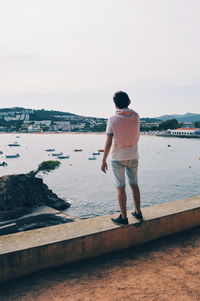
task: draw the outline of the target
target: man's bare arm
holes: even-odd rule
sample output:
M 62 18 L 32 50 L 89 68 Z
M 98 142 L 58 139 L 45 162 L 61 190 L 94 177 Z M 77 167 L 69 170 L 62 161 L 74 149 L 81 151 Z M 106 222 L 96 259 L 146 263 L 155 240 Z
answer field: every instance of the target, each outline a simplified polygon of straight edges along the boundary
M 113 135 L 107 135 L 106 143 L 105 144 L 104 153 L 102 161 L 101 169 L 105 174 L 108 169 L 107 163 L 106 161 L 111 148 L 113 139 Z

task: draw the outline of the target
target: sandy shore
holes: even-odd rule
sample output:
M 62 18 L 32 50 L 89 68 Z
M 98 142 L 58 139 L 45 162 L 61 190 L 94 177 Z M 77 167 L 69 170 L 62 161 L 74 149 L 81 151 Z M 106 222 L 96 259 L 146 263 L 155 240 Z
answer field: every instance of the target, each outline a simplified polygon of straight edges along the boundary
M 115 253 L 106 255 L 79 263 L 68 265 L 31 275 L 11 282 L 6 284 L 0 288 L 0 297 L 1 301 L 85 301 L 120 301 L 124 300 L 139 301 L 200 301 L 200 227 L 178 234 L 174 235 L 140 246 Z

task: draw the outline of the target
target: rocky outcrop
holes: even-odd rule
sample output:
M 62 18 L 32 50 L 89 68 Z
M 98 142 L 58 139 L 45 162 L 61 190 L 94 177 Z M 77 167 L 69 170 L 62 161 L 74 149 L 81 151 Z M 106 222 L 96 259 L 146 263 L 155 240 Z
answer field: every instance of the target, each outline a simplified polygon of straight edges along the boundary
M 70 205 L 69 203 L 59 197 L 49 189 L 47 185 L 42 182 L 44 181 L 40 178 L 36 178 L 34 174 L 28 173 L 30 174 L 24 174 L 4 176 L 0 178 L 0 221 L 17 218 L 23 215 L 31 212 L 33 208 L 44 204 L 58 210 L 63 210 L 69 207 Z

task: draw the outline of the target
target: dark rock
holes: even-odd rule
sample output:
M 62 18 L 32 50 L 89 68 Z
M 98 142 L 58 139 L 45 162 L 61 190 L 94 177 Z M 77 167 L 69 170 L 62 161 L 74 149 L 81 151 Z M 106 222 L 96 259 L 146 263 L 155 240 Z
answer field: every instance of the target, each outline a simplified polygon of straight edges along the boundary
M 20 208 L 16 208 L 8 210 L 0 211 L 0 220 L 8 220 L 20 217 L 23 215 L 27 214 L 32 212 L 32 209 L 28 207 L 18 207 Z
M 69 217 L 67 217 L 66 213 L 61 216 L 60 216 L 56 214 L 48 213 L 42 213 L 44 214 L 32 215 L 27 217 L 16 219 L 11 222 L 7 222 L 1 223 L 0 228 L 0 235 L 2 235 L 19 232 L 20 231 L 24 231 L 31 230 L 39 228 L 52 226 L 55 225 L 67 223 L 76 221 L 74 219 Z
M 18 229 L 16 223 L 12 223 L 10 224 L 5 225 L 1 226 L 0 227 L 0 235 L 5 235 L 14 233 L 18 232 Z
M 4 220 L 17 218 L 23 215 L 31 212 L 34 207 L 46 204 L 46 205 L 51 207 L 55 209 L 62 210 L 68 208 L 70 204 L 57 196 L 57 195 L 50 190 L 46 184 L 44 184 L 42 179 L 34 176 L 36 175 L 28 173 L 30 174 L 24 174 L 4 176 L 0 178 L 0 220 Z
M 39 214 L 41 215 L 33 216 L 32 216 L 25 218 L 20 219 L 20 221 L 17 220 L 16 223 L 19 231 L 23 231 L 35 229 L 45 227 L 61 224 L 67 223 L 69 222 L 73 222 L 74 220 L 70 218 L 66 219 L 66 218 L 64 219 L 54 214 Z

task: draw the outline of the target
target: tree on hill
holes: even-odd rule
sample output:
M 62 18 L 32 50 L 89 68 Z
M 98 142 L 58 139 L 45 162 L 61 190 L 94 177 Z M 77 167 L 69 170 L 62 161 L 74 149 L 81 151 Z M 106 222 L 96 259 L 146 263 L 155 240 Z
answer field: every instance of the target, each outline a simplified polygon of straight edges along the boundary
M 196 128 L 200 128 L 200 121 L 197 121 L 194 123 Z
M 30 116 L 30 120 L 35 120 L 39 121 L 44 120 L 62 120 L 59 118 L 55 118 L 56 115 L 63 116 L 63 117 L 70 116 L 76 116 L 76 115 L 71 113 L 65 112 L 56 111 L 52 110 L 50 111 L 42 109 L 40 110 L 34 110 L 34 111 Z
M 164 120 L 161 124 L 160 122 L 159 129 L 160 130 L 175 129 L 179 127 L 180 126 L 177 120 L 175 119 L 170 119 L 165 121 Z

